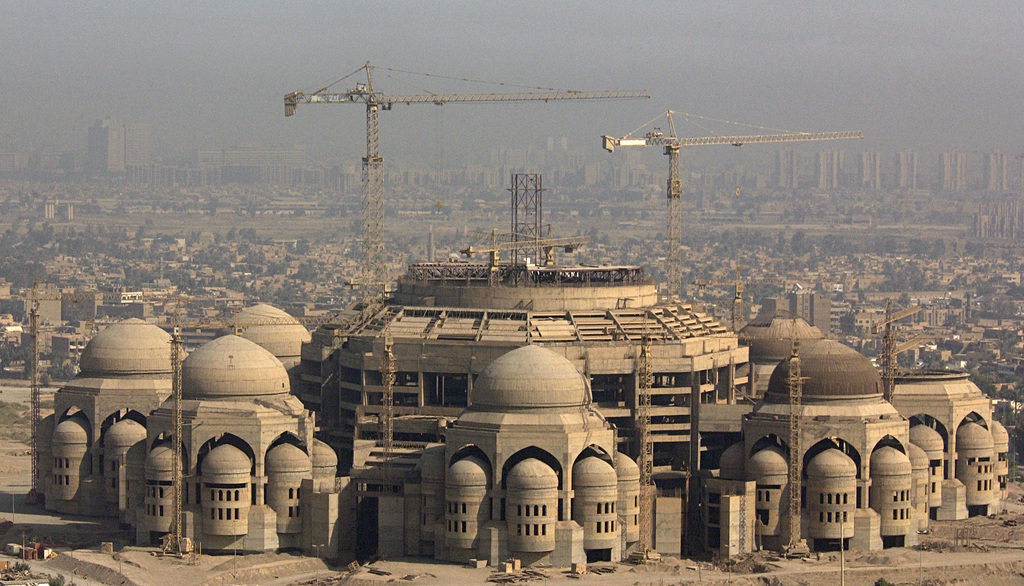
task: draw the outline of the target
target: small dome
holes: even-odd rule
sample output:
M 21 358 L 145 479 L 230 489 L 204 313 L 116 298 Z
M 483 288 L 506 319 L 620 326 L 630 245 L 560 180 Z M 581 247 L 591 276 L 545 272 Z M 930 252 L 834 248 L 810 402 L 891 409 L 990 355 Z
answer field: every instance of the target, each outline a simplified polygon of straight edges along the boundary
M 142 425 L 135 421 L 130 419 L 123 419 L 113 424 L 107 431 L 104 437 L 104 446 L 108 448 L 126 448 L 134 445 L 146 439 L 147 435 L 146 429 Z
M 183 386 L 183 397 L 187 399 L 226 399 L 284 394 L 290 391 L 288 374 L 281 362 L 271 353 L 254 343 L 238 336 L 227 335 L 206 343 L 186 358 L 182 366 Z
M 965 450 L 987 450 L 991 451 L 993 448 L 993 436 L 988 430 L 978 423 L 972 422 L 968 422 L 961 425 L 957 431 L 956 436 L 956 446 L 958 451 Z
M 806 468 L 806 474 L 809 479 L 819 479 L 852 478 L 856 477 L 856 464 L 845 454 L 834 447 L 823 451 L 810 460 Z
M 893 447 L 889 446 L 884 446 L 877 449 L 872 453 L 870 461 L 870 474 L 872 477 L 883 476 L 909 476 L 912 472 L 912 465 L 907 455 Z
M 803 319 L 789 317 L 788 312 L 781 312 L 757 317 L 740 330 L 738 337 L 739 342 L 749 347 L 750 361 L 762 363 L 776 362 L 790 357 L 793 339 L 803 342 L 824 338 L 823 333 Z
M 929 459 L 924 450 L 913 443 L 908 443 L 907 448 L 912 470 L 926 470 L 929 465 Z
M 251 467 L 251 463 L 247 455 L 240 449 L 230 444 L 221 444 L 210 451 L 202 462 L 202 475 L 234 475 L 249 474 Z
M 617 483 L 618 479 L 615 471 L 613 467 L 605 461 L 595 456 L 591 456 L 579 460 L 573 465 L 572 472 L 572 480 L 574 488 L 585 488 L 590 487 L 599 488 L 614 487 Z
M 240 336 L 259 345 L 279 358 L 300 356 L 302 343 L 309 342 L 311 338 L 311 333 L 292 316 L 282 310 L 267 304 L 261 303 L 242 309 L 235 317 L 236 321 L 241 327 Z M 250 322 L 257 325 L 244 325 Z
M 311 461 L 307 453 L 295 445 L 288 443 L 282 443 L 272 448 L 266 455 L 266 464 L 265 468 L 267 474 L 278 473 L 303 473 L 307 475 L 311 474 Z
M 314 438 L 312 449 L 312 466 L 314 470 L 336 470 L 338 462 L 337 454 L 329 445 L 322 441 Z M 332 471 L 331 476 L 336 475 Z
M 615 471 L 620 482 L 639 480 L 640 476 L 639 467 L 635 461 L 626 454 L 617 451 L 614 457 Z
M 558 488 L 558 479 L 556 473 L 546 464 L 534 458 L 527 458 L 515 465 L 509 472 L 505 480 L 508 490 L 528 490 L 551 489 Z
M 994 451 L 998 453 L 1009 452 L 1009 439 L 1008 432 L 1002 424 L 993 419 L 991 422 L 991 432 L 993 439 Z
M 729 480 L 740 480 L 744 479 L 745 458 L 744 455 L 744 446 L 743 442 L 737 442 L 728 447 L 721 455 L 719 461 L 720 477 Z
M 473 456 L 469 456 L 457 461 L 449 467 L 446 479 L 446 485 L 451 486 L 469 487 L 472 486 L 483 487 L 487 486 L 488 480 L 488 474 L 486 469 L 486 465 L 477 458 Z
M 73 417 L 60 422 L 54 430 L 51 442 L 52 444 L 69 445 L 88 445 L 88 432 L 84 424 L 76 417 Z
M 143 469 L 146 461 L 146 449 L 145 442 L 140 442 L 131 446 L 125 454 L 125 464 L 127 468 L 138 469 Z
M 171 373 L 170 344 L 170 335 L 158 327 L 138 319 L 132 318 L 109 326 L 92 338 L 82 352 L 79 365 L 83 375 L 92 376 L 146 374 L 167 374 Z
M 880 397 L 882 390 L 882 382 L 879 374 L 868 358 L 851 348 L 833 340 L 822 339 L 808 343 L 799 349 L 800 373 L 803 378 L 802 395 L 805 400 L 851 399 L 859 398 Z M 765 401 L 776 403 L 788 402 L 789 390 L 789 359 L 780 362 L 773 371 L 769 383 Z
M 174 453 L 171 447 L 165 444 L 162 444 L 155 447 L 150 451 L 145 460 L 145 469 L 147 473 L 169 473 L 173 472 Z
M 436 445 L 425 448 L 417 464 L 420 468 L 421 478 L 424 483 L 442 484 L 444 480 L 444 466 L 445 450 L 443 445 Z
M 786 476 L 788 473 L 788 462 L 785 453 L 779 448 L 775 446 L 770 446 L 758 451 L 752 456 L 747 464 L 747 477 L 752 480 L 756 481 L 773 476 Z
M 491 362 L 474 382 L 472 409 L 517 410 L 536 408 L 577 408 L 588 403 L 588 393 L 585 379 L 572 363 L 562 356 L 538 346 L 531 345 L 512 350 Z
M 936 454 L 944 451 L 944 443 L 941 435 L 934 429 L 924 424 L 911 426 L 909 436 L 911 443 L 918 446 L 928 454 Z

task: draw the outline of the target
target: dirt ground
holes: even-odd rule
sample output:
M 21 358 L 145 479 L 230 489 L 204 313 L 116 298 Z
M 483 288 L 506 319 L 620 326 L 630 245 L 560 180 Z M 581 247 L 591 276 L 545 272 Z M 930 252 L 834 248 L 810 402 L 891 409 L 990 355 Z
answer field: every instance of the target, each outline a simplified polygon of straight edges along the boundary
M 296 584 L 340 584 L 363 586 L 410 583 L 429 585 L 505 583 L 568 584 L 592 584 L 614 586 L 699 583 L 714 585 L 774 586 L 779 585 L 822 586 L 840 584 L 841 561 L 838 553 L 802 560 L 781 560 L 758 553 L 739 560 L 728 572 L 703 561 L 669 559 L 643 566 L 624 564 L 595 564 L 586 576 L 570 577 L 567 568 L 542 568 L 512 576 L 496 573 L 493 568 L 475 569 L 421 559 L 378 561 L 350 572 L 345 568 L 332 568 L 317 558 L 273 553 L 235 557 L 203 555 L 197 560 L 163 557 L 151 548 L 127 547 L 127 534 L 117 526 L 116 520 L 52 514 L 23 503 L 29 487 L 30 458 L 27 444 L 6 437 L 0 440 L 0 544 L 38 539 L 59 552 L 57 558 L 30 564 L 35 572 L 61 574 L 82 586 L 105 584 L 160 586 L 257 584 L 273 586 Z M 921 535 L 921 547 L 870 552 L 847 552 L 845 560 L 845 583 L 851 586 L 872 585 L 881 577 L 894 584 L 1005 586 L 1024 582 L 1024 487 L 1013 483 L 1001 514 L 957 522 L 932 522 L 929 534 Z M 28 404 L 28 389 L 1 387 L 1 400 Z M 117 554 L 99 554 L 100 541 L 113 541 Z M 969 528 L 967 539 L 957 540 L 957 528 Z

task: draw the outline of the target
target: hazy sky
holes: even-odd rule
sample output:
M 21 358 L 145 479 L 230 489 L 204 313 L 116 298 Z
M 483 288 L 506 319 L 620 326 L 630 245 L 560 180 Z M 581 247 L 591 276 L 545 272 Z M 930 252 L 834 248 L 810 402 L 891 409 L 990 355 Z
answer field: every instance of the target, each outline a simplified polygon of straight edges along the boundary
M 1024 2 L 861 1 L 825 2 L 583 2 L 574 0 L 533 2 L 261 2 L 253 1 L 67 2 L 0 0 L 0 149 L 61 148 L 84 151 L 86 128 L 103 116 L 152 124 L 154 154 L 167 158 L 245 143 L 307 145 L 317 160 L 356 160 L 363 148 L 365 111 L 355 104 L 302 106 L 294 118 L 283 118 L 282 95 L 291 90 L 315 88 L 352 71 L 368 60 L 381 66 L 462 77 L 568 89 L 648 89 L 654 98 L 643 102 L 578 102 L 501 105 L 400 106 L 381 115 L 383 155 L 401 160 L 440 153 L 450 162 L 478 150 L 540 146 L 548 135 L 597 151 L 600 134 L 625 134 L 667 109 L 791 130 L 863 130 L 868 140 L 845 148 L 942 150 L 951 149 L 1021 151 L 1024 137 Z M 389 93 L 429 90 L 486 91 L 488 86 L 447 83 L 405 76 L 396 81 L 379 74 L 375 86 Z M 679 135 L 705 135 L 700 129 L 683 126 Z M 742 128 L 715 127 L 716 132 L 745 133 Z M 352 78 L 335 89 L 348 89 Z

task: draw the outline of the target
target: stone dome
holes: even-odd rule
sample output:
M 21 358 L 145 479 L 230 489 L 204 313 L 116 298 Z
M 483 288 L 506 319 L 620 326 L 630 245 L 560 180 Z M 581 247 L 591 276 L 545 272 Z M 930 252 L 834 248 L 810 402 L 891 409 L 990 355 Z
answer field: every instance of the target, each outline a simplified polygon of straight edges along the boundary
M 104 445 L 107 448 L 122 447 L 130 447 L 141 441 L 145 440 L 147 436 L 147 431 L 142 425 L 131 419 L 123 419 L 113 424 L 107 431 L 104 437 Z
M 776 362 L 788 358 L 791 353 L 793 338 L 802 342 L 820 339 L 825 337 L 818 327 L 812 326 L 802 318 L 791 318 L 786 311 L 756 317 L 738 332 L 738 341 L 749 347 L 750 361 L 765 363 Z
M 558 484 L 557 476 L 550 466 L 534 458 L 527 458 L 515 465 L 508 473 L 505 479 L 507 490 L 529 490 L 552 489 L 557 488 Z
M 241 324 L 240 336 L 259 345 L 279 358 L 300 357 L 302 343 L 311 341 L 311 334 L 299 321 L 284 311 L 268 304 L 260 303 L 243 309 L 235 316 L 237 323 Z M 243 324 L 254 322 L 271 322 L 247 326 Z
M 956 436 L 956 447 L 958 452 L 964 450 L 986 450 L 991 451 L 993 448 L 993 436 L 988 430 L 978 423 L 972 422 L 968 422 L 961 425 L 957 431 Z
M 183 386 L 183 397 L 187 399 L 226 399 L 287 394 L 290 390 L 288 374 L 281 362 L 271 353 L 253 342 L 234 335 L 228 335 L 216 339 L 202 346 L 186 358 L 182 366 Z
M 829 448 L 818 454 L 807 463 L 806 472 L 808 479 L 830 479 L 847 477 L 852 478 L 856 476 L 856 464 L 845 454 L 836 448 Z
M 994 450 L 998 453 L 1008 452 L 1009 448 L 1009 439 L 1008 432 L 1002 424 L 993 419 L 991 422 L 991 432 L 993 439 Z
M 573 465 L 572 472 L 572 481 L 574 488 L 599 487 L 603 488 L 617 485 L 618 479 L 615 470 L 610 464 L 598 457 L 591 456 L 579 460 Z
M 939 432 L 927 425 L 921 424 L 911 426 L 909 434 L 910 442 L 924 450 L 926 454 L 936 454 L 944 451 L 944 442 L 942 437 Z
M 162 444 L 155 447 L 150 451 L 145 460 L 145 469 L 147 473 L 169 473 L 173 472 L 174 453 L 171 447 L 165 444 Z
M 266 460 L 265 469 L 267 474 L 280 473 L 303 473 L 307 475 L 311 474 L 311 461 L 308 455 L 301 448 L 289 443 L 282 443 L 269 450 L 266 456 Z
M 143 469 L 146 461 L 145 442 L 139 442 L 129 448 L 125 455 L 125 464 L 127 468 L 138 470 Z
M 620 482 L 626 481 L 639 480 L 640 476 L 640 472 L 639 467 L 635 461 L 626 454 L 616 451 L 614 458 L 615 469 Z
M 420 471 L 421 478 L 424 483 L 442 484 L 444 480 L 444 467 L 445 451 L 443 445 L 436 445 L 425 448 L 417 464 Z
M 51 442 L 52 444 L 69 445 L 87 445 L 89 435 L 85 425 L 76 417 L 72 417 L 60 422 L 54 430 Z
M 884 446 L 877 449 L 872 453 L 870 461 L 870 474 L 872 477 L 881 476 L 904 476 L 912 474 L 912 465 L 907 455 L 893 447 L 889 446 Z
M 745 476 L 744 471 L 745 467 L 744 446 L 742 442 L 737 442 L 728 447 L 721 455 L 719 461 L 720 477 L 724 479 L 733 480 L 742 480 Z
M 322 441 L 314 438 L 312 448 L 312 466 L 315 471 L 324 471 L 331 470 L 330 476 L 335 476 L 338 461 L 337 454 L 329 445 Z
M 505 410 L 578 408 L 589 403 L 587 383 L 584 377 L 569 360 L 558 354 L 538 346 L 532 345 L 515 349 L 495 359 L 481 373 L 474 383 L 472 409 L 495 410 Z
M 475 456 L 469 456 L 457 461 L 449 467 L 446 479 L 446 484 L 450 486 L 458 486 L 462 487 L 477 486 L 486 486 L 488 482 L 487 466 Z
M 170 335 L 158 327 L 138 319 L 132 318 L 110 325 L 91 339 L 82 352 L 78 367 L 85 376 L 109 376 L 147 374 L 171 374 Z
M 811 401 L 880 397 L 882 392 L 882 382 L 879 374 L 868 358 L 851 348 L 833 340 L 822 339 L 804 345 L 799 349 L 800 373 L 803 378 L 802 395 L 804 400 Z M 777 403 L 788 402 L 790 366 L 788 359 L 780 362 L 772 372 L 765 401 Z
M 756 481 L 763 478 L 774 476 L 788 476 L 788 462 L 785 453 L 779 448 L 775 446 L 770 446 L 758 451 L 752 456 L 747 464 L 747 477 L 752 480 Z
M 251 463 L 247 455 L 240 449 L 230 444 L 221 444 L 210 451 L 202 461 L 202 472 L 203 476 L 212 475 L 234 475 L 249 474 L 251 467 Z
M 927 469 L 929 466 L 929 458 L 922 448 L 913 443 L 908 443 L 907 448 L 912 470 L 918 470 Z

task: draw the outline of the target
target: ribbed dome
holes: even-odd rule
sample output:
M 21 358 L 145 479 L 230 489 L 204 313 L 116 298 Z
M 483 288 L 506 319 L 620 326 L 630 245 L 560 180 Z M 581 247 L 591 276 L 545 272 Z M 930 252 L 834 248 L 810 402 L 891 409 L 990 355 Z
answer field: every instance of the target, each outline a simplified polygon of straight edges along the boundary
M 613 467 L 605 461 L 597 457 L 591 456 L 578 461 L 573 465 L 572 472 L 572 483 L 575 488 L 598 487 L 602 488 L 616 486 L 618 479 L 616 473 Z
M 923 424 L 911 426 L 909 434 L 910 441 L 925 451 L 926 454 L 935 454 L 943 452 L 944 448 L 944 443 L 942 437 L 935 429 Z
M 588 403 L 587 385 L 583 376 L 569 360 L 551 351 L 532 345 L 512 350 L 493 361 L 485 368 L 474 383 L 472 409 L 515 410 L 534 408 L 577 408 Z
M 722 454 L 719 460 L 720 478 L 730 480 L 742 480 L 745 476 L 744 471 L 745 465 L 744 450 L 744 446 L 742 442 L 737 442 L 728 447 Z
M 82 422 L 77 418 L 69 418 L 59 423 L 54 430 L 51 442 L 52 444 L 69 445 L 86 445 L 88 442 L 88 432 Z
M 132 318 L 109 326 L 95 336 L 82 351 L 79 366 L 83 374 L 89 376 L 147 374 L 167 374 L 171 373 L 170 350 L 170 335 L 158 327 L 138 319 Z
M 183 386 L 183 397 L 187 399 L 224 399 L 284 394 L 289 392 L 289 380 L 287 372 L 282 364 L 274 355 L 251 341 L 232 335 L 228 335 L 216 339 L 202 346 L 186 358 L 182 366 Z
M 801 375 L 804 379 L 802 388 L 804 400 L 821 400 L 875 397 L 882 395 L 882 381 L 877 371 L 868 359 L 855 350 L 836 341 L 823 339 L 809 343 L 799 349 L 800 369 Z M 765 400 L 773 403 L 788 402 L 790 365 L 788 359 L 779 363 L 772 373 Z
M 912 466 L 910 460 L 906 455 L 895 448 L 890 446 L 884 446 L 877 449 L 872 453 L 870 461 L 870 474 L 872 477 L 883 476 L 909 476 L 912 472 Z
M 640 479 L 640 473 L 639 468 L 635 461 L 627 455 L 621 452 L 616 452 L 614 458 L 615 469 L 620 482 L 636 480 Z
M 292 444 L 287 443 L 283 443 L 274 447 L 267 453 L 265 470 L 268 474 L 275 473 L 298 473 L 311 474 L 311 461 L 309 457 L 303 450 Z
M 259 345 L 279 358 L 300 356 L 302 343 L 311 341 L 311 333 L 291 315 L 271 305 L 261 303 L 242 309 L 236 316 L 237 323 L 242 324 L 240 336 Z M 259 325 L 244 326 L 245 323 L 259 323 Z
M 438 484 L 443 483 L 444 477 L 444 465 L 445 451 L 443 445 L 436 445 L 425 448 L 417 464 L 420 469 L 421 478 L 424 483 L 429 483 Z
M 994 452 L 1003 453 L 1009 451 L 1009 439 L 1008 432 L 1002 424 L 993 419 L 991 422 L 991 432 L 993 439 Z
M 223 444 L 208 452 L 202 463 L 202 475 L 231 475 L 248 474 L 251 469 L 251 463 L 247 455 L 238 448 L 229 444 Z
M 929 465 L 929 459 L 924 450 L 913 443 L 908 443 L 907 448 L 912 470 L 918 470 L 927 469 Z
M 135 421 L 130 419 L 122 419 L 111 426 L 107 431 L 104 437 L 104 446 L 108 448 L 125 447 L 129 447 L 137 443 L 146 439 L 147 435 L 146 429 L 142 425 Z
M 741 329 L 738 335 L 739 342 L 749 347 L 750 360 L 763 363 L 776 362 L 790 357 L 793 338 L 802 342 L 824 338 L 821 330 L 801 318 L 791 318 L 785 313 L 781 313 L 770 314 L 756 318 Z
M 852 478 L 856 476 L 856 466 L 852 460 L 845 454 L 839 450 L 834 448 L 830 448 L 825 450 L 814 457 L 807 465 L 806 470 L 806 474 L 809 479 L 825 479 L 842 478 L 847 477 Z
M 449 467 L 445 482 L 449 486 L 458 486 L 462 487 L 477 486 L 486 486 L 488 480 L 487 476 L 486 465 L 477 458 L 473 456 L 468 456 L 456 462 Z
M 993 446 L 993 437 L 991 433 L 980 424 L 973 422 L 969 422 L 961 425 L 956 434 L 956 446 L 958 451 L 965 450 L 992 450 Z
M 145 464 L 145 469 L 147 473 L 166 473 L 173 472 L 174 453 L 171 447 L 165 444 L 161 444 L 153 448 L 146 457 Z
M 757 481 L 761 479 L 773 476 L 784 476 L 788 474 L 788 464 L 786 456 L 779 447 L 770 446 L 759 451 L 752 456 L 747 464 L 747 477 L 752 480 Z
M 550 466 L 534 458 L 527 458 L 515 465 L 509 472 L 505 480 L 508 490 L 533 490 L 557 488 L 558 482 L 557 476 Z

